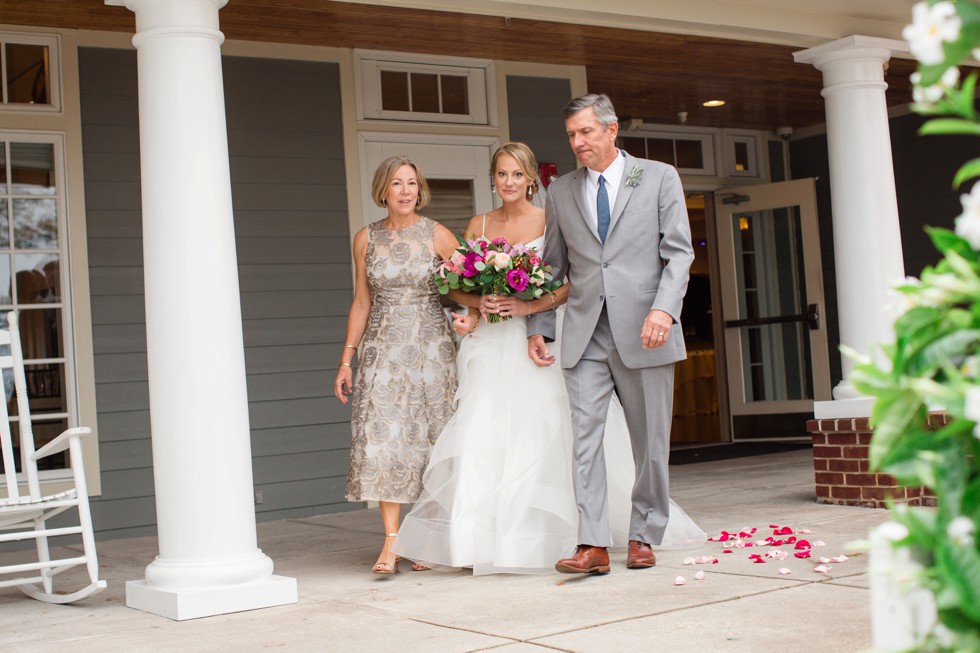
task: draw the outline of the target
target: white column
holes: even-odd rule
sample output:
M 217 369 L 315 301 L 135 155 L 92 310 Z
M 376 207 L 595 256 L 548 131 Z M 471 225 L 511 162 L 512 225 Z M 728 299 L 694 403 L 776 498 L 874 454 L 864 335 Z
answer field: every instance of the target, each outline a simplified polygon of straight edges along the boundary
M 892 341 L 892 323 L 896 317 L 893 284 L 905 276 L 885 94 L 884 66 L 894 53 L 908 50 L 906 42 L 860 36 L 852 36 L 794 53 L 796 62 L 811 64 L 823 73 L 832 202 L 838 309 L 841 343 L 866 355 L 879 356 L 879 343 Z M 815 402 L 815 417 L 820 418 L 869 416 L 872 400 L 859 394 L 847 379 L 854 362 L 845 356 L 843 360 L 844 379 L 833 391 L 834 401 Z
M 124 5 L 136 14 L 136 34 L 133 41 L 138 53 L 140 139 L 147 348 L 159 555 L 146 569 L 145 580 L 127 582 L 127 605 L 179 620 L 292 603 L 298 599 L 295 579 L 273 576 L 273 561 L 258 548 L 256 539 L 246 381 L 223 94 L 218 13 L 226 0 L 107 0 L 107 4 Z

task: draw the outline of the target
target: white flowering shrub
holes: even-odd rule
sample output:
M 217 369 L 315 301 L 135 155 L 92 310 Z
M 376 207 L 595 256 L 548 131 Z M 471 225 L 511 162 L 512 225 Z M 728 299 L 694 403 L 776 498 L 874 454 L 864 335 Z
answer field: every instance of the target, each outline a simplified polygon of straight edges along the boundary
M 897 288 L 907 298 L 910 307 L 894 324 L 895 343 L 886 346 L 887 365 L 878 365 L 866 358 L 857 363 L 849 378 L 863 393 L 877 398 L 871 415 L 875 430 L 869 453 L 873 470 L 894 475 L 903 486 L 929 488 L 936 498 L 936 508 L 891 504 L 892 519 L 904 528 L 895 539 L 895 547 L 911 547 L 923 561 L 915 584 L 933 593 L 939 621 L 915 651 L 980 651 L 980 554 L 975 528 L 980 519 L 980 181 L 980 158 L 963 163 L 952 183 L 961 193 L 963 212 L 955 219 L 955 231 L 933 228 L 927 231 L 942 257 L 936 265 L 925 268 L 918 279 L 908 279 Z M 980 135 L 980 122 L 975 97 L 978 73 L 959 69 L 964 62 L 980 60 L 980 3 L 976 0 L 933 0 L 913 6 L 913 21 L 903 33 L 920 64 L 913 77 L 916 111 L 932 117 L 922 127 L 921 134 L 956 134 L 974 138 Z M 928 411 L 944 410 L 953 419 L 939 430 L 928 427 Z M 972 192 L 961 192 L 972 181 Z

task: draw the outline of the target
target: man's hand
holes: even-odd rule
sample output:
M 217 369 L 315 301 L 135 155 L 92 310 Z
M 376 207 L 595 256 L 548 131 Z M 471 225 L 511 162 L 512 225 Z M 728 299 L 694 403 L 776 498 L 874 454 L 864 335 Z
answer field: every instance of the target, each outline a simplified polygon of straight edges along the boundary
M 551 355 L 543 336 L 539 334 L 528 337 L 528 353 L 529 357 L 536 366 L 541 367 L 547 367 L 555 363 L 555 357 Z
M 667 313 L 658 309 L 654 309 L 649 312 L 644 322 L 641 333 L 641 340 L 643 348 L 650 349 L 657 349 L 663 347 L 668 340 L 673 323 L 673 318 Z

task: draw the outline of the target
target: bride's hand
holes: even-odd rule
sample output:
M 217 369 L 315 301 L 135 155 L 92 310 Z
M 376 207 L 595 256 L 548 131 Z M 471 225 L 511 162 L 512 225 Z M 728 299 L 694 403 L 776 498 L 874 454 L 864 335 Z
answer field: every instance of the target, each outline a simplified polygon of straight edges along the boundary
M 497 304 L 501 298 L 499 296 L 490 294 L 492 295 L 485 295 L 481 297 L 478 308 L 481 313 L 485 316 L 488 314 L 494 314 L 499 312 L 497 306 Z
M 509 296 L 497 296 L 496 303 L 496 312 L 503 316 L 526 316 L 530 314 L 530 306 L 528 302 Z

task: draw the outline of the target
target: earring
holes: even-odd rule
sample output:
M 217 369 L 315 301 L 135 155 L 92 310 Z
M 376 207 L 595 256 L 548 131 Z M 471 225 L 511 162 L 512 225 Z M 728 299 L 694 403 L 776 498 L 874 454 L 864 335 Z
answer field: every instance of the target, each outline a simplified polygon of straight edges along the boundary
M 385 206 L 387 206 L 387 199 L 385 198 L 382 199 L 382 204 Z
M 529 200 L 533 198 L 533 192 L 531 187 L 530 184 L 527 188 L 527 193 L 526 191 L 527 199 Z
M 417 208 L 420 205 L 421 201 L 421 196 L 417 197 L 416 204 Z

